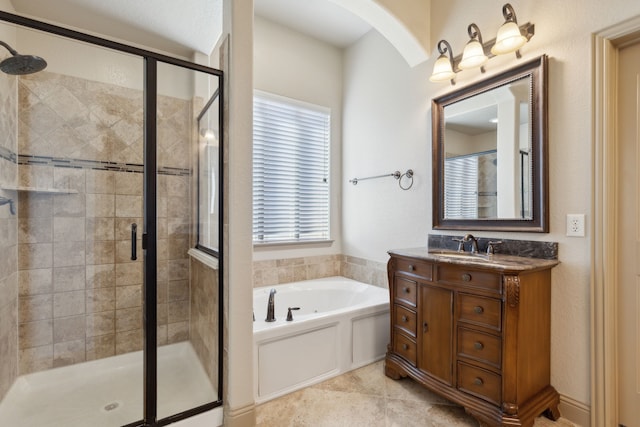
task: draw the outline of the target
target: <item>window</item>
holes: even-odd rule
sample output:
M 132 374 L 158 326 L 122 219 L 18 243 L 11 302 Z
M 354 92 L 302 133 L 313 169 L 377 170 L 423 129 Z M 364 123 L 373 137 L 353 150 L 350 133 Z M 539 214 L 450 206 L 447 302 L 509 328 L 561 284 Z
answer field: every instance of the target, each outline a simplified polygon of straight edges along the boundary
M 253 165 L 253 243 L 303 242 L 329 239 L 329 157 L 330 113 L 329 109 L 260 92 L 254 94 Z

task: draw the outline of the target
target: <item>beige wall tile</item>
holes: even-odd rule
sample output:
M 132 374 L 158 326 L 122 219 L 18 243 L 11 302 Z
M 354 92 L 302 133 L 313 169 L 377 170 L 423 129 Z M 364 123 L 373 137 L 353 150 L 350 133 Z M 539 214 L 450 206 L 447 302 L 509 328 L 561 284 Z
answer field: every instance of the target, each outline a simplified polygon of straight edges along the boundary
M 53 343 L 53 321 L 49 319 L 50 320 L 45 320 L 23 323 L 19 324 L 18 340 L 20 350 L 21 349 L 48 345 Z
M 164 325 L 158 325 L 157 330 L 157 340 L 158 346 L 168 345 L 168 336 L 167 332 L 168 328 L 166 324 L 162 324 Z
M 21 297 L 19 299 L 19 306 L 18 310 L 19 314 L 19 321 L 22 323 L 38 320 L 53 319 L 53 298 L 51 294 L 44 294 L 35 296 Z
M 43 370 L 49 369 L 53 367 L 53 344 L 45 346 L 21 349 L 19 352 L 19 374 L 21 375 Z
M 85 269 L 86 275 L 86 287 L 90 288 L 111 287 L 115 287 L 115 264 L 108 264 L 106 265 L 87 265 Z
M 70 292 L 57 293 L 53 295 L 53 317 L 55 318 L 71 316 L 83 314 L 85 313 L 85 291 L 72 291 Z
M 167 341 L 169 344 L 184 341 L 189 339 L 189 324 L 188 320 L 183 322 L 173 323 L 169 323 L 167 326 L 167 331 L 168 337 Z
M 188 259 L 182 259 L 180 260 L 169 260 L 168 263 L 168 276 L 167 276 L 169 280 L 188 280 Z
M 53 188 L 53 167 L 47 166 L 19 165 L 18 170 L 18 182 L 20 186 L 43 188 Z
M 109 171 L 87 169 L 86 172 L 86 192 L 96 194 L 96 193 L 109 194 L 114 194 L 115 188 L 115 172 Z
M 55 217 L 53 220 L 53 242 L 60 242 L 84 241 L 86 237 L 85 230 L 85 217 Z
M 160 325 L 166 325 L 168 322 L 168 304 L 166 303 L 159 303 L 157 306 L 157 324 Z
M 115 287 L 113 286 L 99 288 L 87 289 L 86 294 L 86 312 L 91 313 L 102 312 L 110 310 L 115 310 Z
M 54 354 L 53 367 L 58 367 L 70 365 L 86 361 L 85 350 L 85 341 L 83 338 L 82 340 L 78 340 L 59 343 L 54 344 Z
M 120 218 L 125 217 L 141 217 L 143 213 L 143 201 L 142 196 L 122 195 L 115 195 L 115 216 Z
M 57 217 L 80 217 L 85 216 L 86 208 L 86 194 L 60 194 L 53 198 L 53 215 Z
M 111 241 L 86 241 L 86 265 L 109 264 L 113 264 L 115 261 L 115 242 Z
M 86 218 L 86 236 L 87 240 L 97 240 L 101 241 L 108 240 L 114 240 L 114 234 L 115 236 L 114 227 L 114 218 Z
M 53 263 L 53 244 L 49 243 L 38 243 L 34 244 L 22 244 L 18 245 L 18 268 L 21 270 L 48 268 L 52 267 Z
M 85 241 L 69 242 L 57 242 L 53 244 L 53 265 L 56 267 L 79 266 L 85 265 L 86 254 L 85 253 Z
M 85 169 L 65 168 L 54 167 L 53 183 L 53 187 L 58 189 L 73 190 L 83 193 L 85 192 Z
M 80 316 L 76 316 L 54 319 L 53 324 L 53 336 L 54 344 L 69 341 L 84 339 L 85 335 L 85 315 Z
M 86 361 L 94 360 L 112 356 L 115 355 L 115 333 L 89 337 L 86 338 Z
M 167 302 L 168 298 L 168 282 L 164 281 L 164 278 L 159 276 L 158 281 L 156 286 L 157 294 L 157 303 L 159 304 L 163 304 Z
M 138 351 L 142 350 L 143 344 L 143 333 L 142 329 L 136 329 L 123 332 L 116 333 L 115 346 L 116 354 L 121 354 L 130 352 L 134 351 Z
M 189 238 L 170 238 L 168 244 L 168 259 L 173 260 L 186 259 L 189 248 Z
M 86 281 L 85 278 L 85 266 L 62 267 L 57 267 L 53 269 L 53 288 L 54 292 L 61 292 L 79 290 L 84 289 Z
M 143 266 L 142 262 L 138 261 L 139 262 L 125 263 L 116 265 L 116 286 L 125 286 L 130 285 L 139 284 L 143 282 Z
M 182 301 L 175 301 L 167 303 L 168 313 L 168 318 L 167 320 L 169 324 L 183 321 L 187 321 L 189 318 L 189 300 L 184 300 Z
M 27 217 L 18 219 L 18 243 L 51 243 L 53 240 L 53 226 L 51 217 L 39 217 L 33 218 Z
M 110 218 L 115 216 L 115 196 L 112 194 L 86 194 L 86 214 L 87 218 L 102 217 Z
M 85 318 L 86 323 L 85 325 L 87 337 L 92 337 L 109 334 L 113 335 L 115 332 L 115 310 L 106 311 L 97 313 L 89 313 Z
M 45 269 L 21 270 L 18 275 L 19 287 L 19 296 L 25 296 L 42 294 L 51 293 L 53 289 L 52 268 L 47 268 Z
M 189 280 L 179 280 L 177 281 L 168 281 L 168 290 L 167 301 L 176 301 L 185 300 L 189 299 Z
M 133 308 L 122 309 L 116 310 L 116 332 L 119 333 L 125 331 L 136 330 L 142 328 L 142 307 L 137 307 Z
M 135 307 L 142 307 L 142 285 L 138 284 L 138 285 L 123 286 L 119 286 L 115 288 L 116 292 L 116 309 L 130 308 Z
M 122 195 L 143 195 L 143 174 L 139 173 L 122 172 L 118 172 L 115 176 L 115 194 Z
M 53 195 L 44 193 L 34 193 L 20 192 L 18 196 L 18 210 L 21 218 L 51 217 L 53 210 Z

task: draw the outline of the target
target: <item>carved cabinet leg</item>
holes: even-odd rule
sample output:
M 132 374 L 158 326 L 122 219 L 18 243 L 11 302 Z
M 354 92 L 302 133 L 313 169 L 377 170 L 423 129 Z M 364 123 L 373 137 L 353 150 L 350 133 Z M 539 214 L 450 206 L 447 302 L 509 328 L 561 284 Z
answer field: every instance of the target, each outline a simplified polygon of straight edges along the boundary
M 387 363 L 385 363 L 385 375 L 390 378 L 396 380 L 398 380 L 402 378 L 402 376 L 395 368 L 391 366 Z
M 557 404 L 552 404 L 544 413 L 545 417 L 546 417 L 554 421 L 557 421 L 561 416 L 559 409 Z

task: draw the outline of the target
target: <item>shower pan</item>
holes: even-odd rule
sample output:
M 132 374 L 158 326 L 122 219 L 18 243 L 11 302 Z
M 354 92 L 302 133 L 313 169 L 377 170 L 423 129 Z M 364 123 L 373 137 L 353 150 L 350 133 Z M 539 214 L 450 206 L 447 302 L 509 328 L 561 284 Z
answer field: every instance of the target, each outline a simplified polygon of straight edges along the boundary
M 218 258 L 216 269 L 202 262 L 202 257 L 189 256 L 197 247 L 197 155 L 200 149 L 198 116 L 205 106 L 216 112 L 211 127 L 222 136 L 223 75 L 220 70 L 0 11 L 0 44 L 11 54 L 0 63 L 0 182 L 0 308 L 0 426 L 163 426 L 222 406 L 222 241 L 206 256 Z M 217 154 L 222 157 L 223 143 L 219 137 Z M 12 46 L 34 55 L 20 55 Z M 221 228 L 221 217 L 210 222 Z M 221 174 L 215 181 L 221 192 Z M 220 205 L 211 211 L 224 212 Z

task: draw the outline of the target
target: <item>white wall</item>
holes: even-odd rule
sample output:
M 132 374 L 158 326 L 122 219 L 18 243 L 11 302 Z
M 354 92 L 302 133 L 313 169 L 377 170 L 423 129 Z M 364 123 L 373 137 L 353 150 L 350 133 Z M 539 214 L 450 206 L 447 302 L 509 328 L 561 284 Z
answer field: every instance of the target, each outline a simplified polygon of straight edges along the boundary
M 549 136 L 550 234 L 479 232 L 473 234 L 514 239 L 559 241 L 560 265 L 553 270 L 552 299 L 552 383 L 561 394 L 588 405 L 590 400 L 589 323 L 590 255 L 593 237 L 571 238 L 565 237 L 565 216 L 569 213 L 584 213 L 591 222 L 592 147 L 591 34 L 640 13 L 640 3 L 636 0 L 614 0 L 606 3 L 598 0 L 570 1 L 541 0 L 536 2 L 513 0 L 512 4 L 521 23 L 529 21 L 535 24 L 536 35 L 522 50 L 523 58 L 518 61 L 513 54 L 491 59 L 485 76 L 472 69 L 459 74 L 455 89 L 502 71 L 512 66 L 545 53 L 549 55 Z M 416 182 L 409 192 L 400 191 L 392 179 L 364 182 L 355 187 L 344 184 L 343 217 L 343 247 L 346 254 L 382 261 L 387 259 L 385 251 L 392 248 L 423 246 L 431 229 L 431 159 L 430 100 L 454 89 L 446 83 L 436 84 L 427 81 L 438 53 L 433 49 L 431 60 L 411 70 L 384 38 L 373 31 L 348 50 L 345 59 L 345 96 L 343 146 L 344 179 L 411 167 L 416 173 Z M 432 2 L 431 40 L 448 39 L 457 55 L 467 42 L 466 27 L 473 21 L 479 26 L 485 39 L 491 39 L 503 21 L 501 10 L 504 1 L 490 0 L 479 2 L 453 0 L 446 2 Z
M 426 94 L 428 86 L 428 68 L 426 64 L 410 69 L 402 57 L 379 33 L 372 31 L 347 50 L 345 57 L 343 135 L 343 253 L 385 263 L 388 259 L 386 251 L 396 247 L 425 246 L 430 223 L 430 201 L 426 197 L 430 192 L 430 164 L 431 148 L 428 137 L 430 130 L 430 99 Z M 411 168 L 415 173 L 413 187 L 407 191 L 400 190 L 397 180 L 391 177 L 359 182 L 356 186 L 348 183 L 348 179 L 388 174 L 398 170 L 402 173 Z
M 254 85 L 256 89 L 330 108 L 331 112 L 331 144 L 330 151 L 331 171 L 330 178 L 331 192 L 330 231 L 333 245 L 319 244 L 299 246 L 272 246 L 254 249 L 254 259 L 259 260 L 333 254 L 341 254 L 341 228 L 340 211 L 341 189 L 341 168 L 342 86 L 342 50 L 256 16 L 254 23 Z

